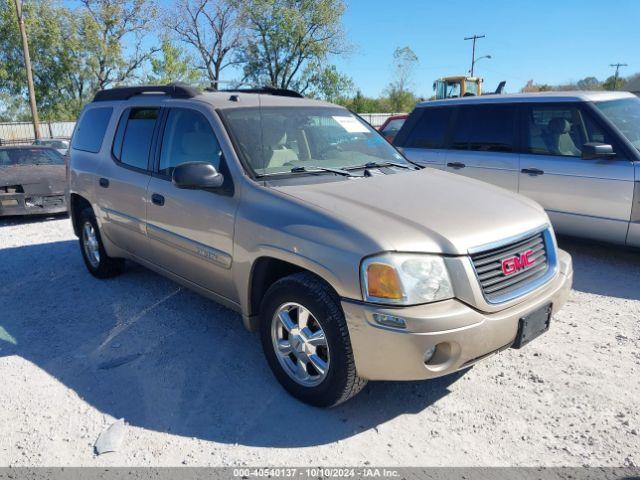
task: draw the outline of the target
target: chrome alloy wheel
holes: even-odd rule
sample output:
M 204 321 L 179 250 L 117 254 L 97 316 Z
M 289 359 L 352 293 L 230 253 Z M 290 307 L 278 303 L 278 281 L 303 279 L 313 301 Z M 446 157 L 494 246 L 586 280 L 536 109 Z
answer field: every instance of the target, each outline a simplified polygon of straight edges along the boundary
M 100 263 L 100 257 L 99 244 L 95 230 L 91 222 L 87 221 L 83 224 L 82 235 L 82 242 L 85 254 L 92 267 L 98 268 Z
M 272 343 L 278 360 L 283 368 L 292 379 L 303 386 L 310 387 L 317 386 L 326 378 L 330 365 L 329 349 L 325 334 L 320 324 L 310 311 L 300 304 L 291 302 L 281 305 L 276 311 L 272 319 L 271 328 Z

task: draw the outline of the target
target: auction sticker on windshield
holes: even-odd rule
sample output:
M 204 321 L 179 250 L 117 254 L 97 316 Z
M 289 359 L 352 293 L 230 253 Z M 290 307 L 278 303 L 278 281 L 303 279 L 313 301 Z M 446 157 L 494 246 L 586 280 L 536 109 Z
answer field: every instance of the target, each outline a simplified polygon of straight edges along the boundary
M 367 127 L 355 118 L 356 117 L 345 116 L 333 116 L 332 118 L 342 126 L 347 132 L 352 133 L 367 133 L 368 131 Z

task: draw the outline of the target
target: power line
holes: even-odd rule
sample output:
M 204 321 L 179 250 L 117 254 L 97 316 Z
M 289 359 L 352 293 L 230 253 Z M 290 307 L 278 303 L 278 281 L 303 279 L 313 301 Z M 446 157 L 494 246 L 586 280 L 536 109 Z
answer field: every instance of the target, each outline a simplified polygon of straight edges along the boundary
M 625 63 L 616 63 L 614 64 L 610 64 L 610 67 L 615 67 L 614 83 L 614 87 L 613 90 L 617 90 L 617 86 L 619 75 L 619 68 L 629 66 Z
M 471 40 L 473 41 L 472 52 L 472 59 L 470 72 L 470 76 L 473 77 L 474 74 L 475 56 L 476 41 L 479 39 L 485 38 L 486 36 L 485 34 L 481 35 L 473 34 L 475 35 L 469 37 L 465 37 L 464 40 Z

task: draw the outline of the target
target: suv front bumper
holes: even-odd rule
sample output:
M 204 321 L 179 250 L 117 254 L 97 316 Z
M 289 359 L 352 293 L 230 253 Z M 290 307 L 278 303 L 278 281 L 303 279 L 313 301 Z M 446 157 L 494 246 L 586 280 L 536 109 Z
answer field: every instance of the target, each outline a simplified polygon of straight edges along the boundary
M 483 358 L 511 346 L 516 337 L 520 319 L 530 313 L 551 303 L 555 313 L 563 306 L 569 295 L 572 283 L 573 273 L 571 258 L 568 253 L 558 249 L 558 272 L 554 278 L 536 291 L 524 297 L 522 302 L 494 313 L 481 312 L 458 300 L 454 299 L 424 305 L 396 308 L 361 303 L 343 299 L 342 304 L 348 327 L 357 370 L 360 377 L 371 380 L 417 380 L 433 378 L 449 374 L 469 366 Z M 406 329 L 389 328 L 378 325 L 373 318 L 374 313 L 400 317 L 406 321 Z M 438 345 L 438 349 L 429 363 L 425 363 L 425 352 Z

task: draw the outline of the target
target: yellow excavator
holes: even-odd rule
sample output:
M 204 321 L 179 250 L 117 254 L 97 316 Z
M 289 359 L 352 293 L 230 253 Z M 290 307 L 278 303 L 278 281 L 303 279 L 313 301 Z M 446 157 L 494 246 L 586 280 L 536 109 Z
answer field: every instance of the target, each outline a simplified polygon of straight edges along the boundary
M 435 99 L 457 98 L 467 96 L 478 96 L 482 95 L 482 87 L 483 79 L 480 77 L 458 76 L 439 77 L 434 83 L 433 87 L 435 91 Z M 501 81 L 496 90 L 489 94 L 502 94 L 507 81 Z

